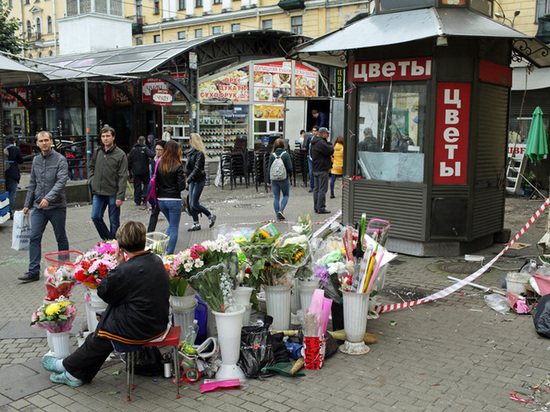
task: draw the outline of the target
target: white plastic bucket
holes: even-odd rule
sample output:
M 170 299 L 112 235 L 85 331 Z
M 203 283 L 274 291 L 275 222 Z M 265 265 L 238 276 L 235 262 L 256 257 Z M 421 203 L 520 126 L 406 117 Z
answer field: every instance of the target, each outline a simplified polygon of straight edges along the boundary
M 525 289 L 524 285 L 529 282 L 529 280 L 532 276 L 532 274 L 511 272 L 506 275 L 506 280 L 507 292 L 511 292 L 519 294 L 525 293 Z

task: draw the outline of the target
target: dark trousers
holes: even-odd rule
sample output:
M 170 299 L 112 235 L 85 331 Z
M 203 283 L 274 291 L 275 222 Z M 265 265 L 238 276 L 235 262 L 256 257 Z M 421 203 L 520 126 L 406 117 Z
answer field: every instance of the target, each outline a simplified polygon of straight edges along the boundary
M 326 209 L 326 193 L 328 189 L 328 171 L 324 171 L 322 172 L 314 172 L 314 188 L 313 192 L 314 206 L 314 211 L 318 212 Z
M 8 177 L 6 177 L 6 190 L 8 193 L 9 202 L 10 208 L 10 216 L 14 217 L 13 216 L 14 210 L 14 206 L 16 195 L 18 185 L 18 181 L 15 180 Z
M 199 223 L 199 212 L 210 218 L 211 212 L 199 203 L 200 197 L 205 185 L 206 180 L 199 182 L 190 182 L 189 187 L 189 199 L 188 208 L 191 215 L 193 219 L 194 223 Z
M 134 187 L 134 202 L 138 205 L 144 203 L 147 196 L 149 182 L 150 180 L 149 173 L 142 175 L 134 175 L 133 181 Z
M 41 248 L 41 241 L 48 221 L 52 224 L 58 247 L 58 251 L 69 251 L 69 244 L 65 229 L 66 217 L 66 208 L 60 208 L 47 210 L 36 208 L 31 212 L 31 232 L 29 248 L 29 257 L 30 261 L 28 271 L 33 274 L 40 274 Z
M 113 350 L 113 346 L 111 340 L 103 338 L 97 337 L 95 332 L 89 334 L 82 346 L 77 349 L 73 353 L 63 360 L 63 365 L 68 372 L 75 377 L 85 382 L 89 383 L 94 378 L 109 355 Z
M 152 207 L 152 212 L 150 216 L 147 231 L 148 233 L 153 232 L 155 231 L 158 220 L 159 212 L 160 214 L 160 209 L 157 204 L 157 206 Z

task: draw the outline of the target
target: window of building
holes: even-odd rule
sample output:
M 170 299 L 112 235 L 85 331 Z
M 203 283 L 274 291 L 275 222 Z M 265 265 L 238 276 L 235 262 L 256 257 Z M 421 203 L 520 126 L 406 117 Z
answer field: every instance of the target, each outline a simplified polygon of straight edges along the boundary
M 39 52 L 38 54 L 38 58 L 41 58 L 42 56 L 42 52 Z
M 8 3 L 8 7 L 11 8 L 13 7 L 13 0 L 9 0 Z
M 536 0 L 536 4 L 535 23 L 539 24 L 538 23 L 538 18 L 542 17 L 546 14 L 550 12 L 550 1 L 548 0 Z
M 424 176 L 424 143 L 427 91 L 427 85 L 394 85 L 370 86 L 360 87 L 359 98 L 358 128 L 357 132 L 358 140 L 357 152 L 358 170 L 365 179 L 406 182 L 423 182 Z
M 34 56 L 30 53 L 29 52 L 28 58 L 32 59 L 33 57 Z
M 29 19 L 28 21 L 27 19 L 26 26 L 27 35 L 30 39 L 30 37 L 32 34 L 32 25 Z
M 143 21 L 143 7 L 142 0 L 136 0 L 135 4 L 136 14 L 136 19 L 138 23 L 142 23 Z
M 48 16 L 47 19 L 47 33 L 51 34 L 53 31 L 52 17 L 50 16 Z
M 153 14 L 156 15 L 160 14 L 160 0 L 154 0 L 154 5 Z
M 36 20 L 36 32 L 37 36 L 40 36 L 41 32 L 42 34 L 41 23 L 41 19 L 38 17 Z
M 122 0 L 110 0 L 110 14 L 113 15 L 122 16 L 123 6 Z
M 185 10 L 186 6 L 186 0 L 178 0 L 178 10 Z
M 135 39 L 135 43 L 136 47 L 138 45 L 143 45 L 143 37 L 136 37 Z
M 30 3 L 30 1 L 29 0 L 25 0 L 25 5 L 29 5 Z
M 212 34 L 214 35 L 221 34 L 222 32 L 222 27 L 220 26 L 213 26 L 212 29 Z
M 160 35 L 154 35 L 153 38 L 153 42 L 156 43 L 160 43 L 161 41 Z
M 269 20 L 262 20 L 262 29 L 264 30 L 268 30 L 272 29 L 273 25 L 273 23 L 271 19 L 267 19 Z
M 235 23 L 231 25 L 231 31 L 234 32 L 239 32 L 240 30 L 240 23 Z
M 292 17 L 291 18 L 291 32 L 295 33 L 296 34 L 302 34 L 302 16 L 294 16 Z
M 178 31 L 177 36 L 178 34 L 178 40 L 184 40 L 186 37 L 186 32 L 184 31 Z
M 195 29 L 195 38 L 199 38 L 203 37 L 203 32 L 202 28 L 200 29 Z
M 213 4 L 222 4 L 222 0 L 213 0 Z
M 48 54 L 49 56 L 53 56 L 53 52 L 51 49 Z
M 203 7 L 203 0 L 195 0 L 195 7 L 200 8 L 198 7 Z

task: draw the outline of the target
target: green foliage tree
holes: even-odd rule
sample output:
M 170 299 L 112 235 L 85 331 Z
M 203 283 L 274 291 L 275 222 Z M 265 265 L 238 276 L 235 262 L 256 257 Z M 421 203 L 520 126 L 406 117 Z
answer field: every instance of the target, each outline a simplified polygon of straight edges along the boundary
M 21 36 L 17 35 L 17 31 L 21 29 L 22 24 L 20 20 L 14 17 L 9 17 L 10 11 L 7 2 L 0 1 L 0 50 L 15 54 L 20 54 L 22 50 L 26 49 L 27 45 L 25 41 Z

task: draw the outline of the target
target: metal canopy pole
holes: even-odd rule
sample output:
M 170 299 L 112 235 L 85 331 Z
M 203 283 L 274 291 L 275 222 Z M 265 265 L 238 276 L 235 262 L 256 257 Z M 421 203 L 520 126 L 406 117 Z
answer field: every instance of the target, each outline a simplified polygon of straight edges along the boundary
M 84 91 L 85 123 L 86 148 L 86 162 L 87 168 L 90 162 L 90 158 L 91 144 L 90 140 L 89 111 L 89 102 L 88 83 L 88 79 L 85 77 L 84 82 L 85 87 Z

